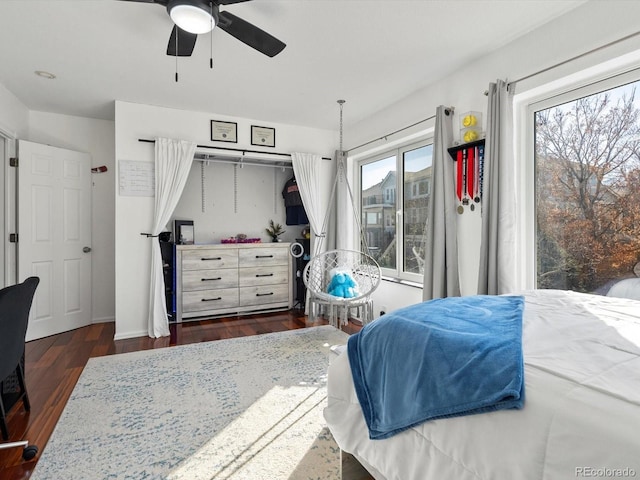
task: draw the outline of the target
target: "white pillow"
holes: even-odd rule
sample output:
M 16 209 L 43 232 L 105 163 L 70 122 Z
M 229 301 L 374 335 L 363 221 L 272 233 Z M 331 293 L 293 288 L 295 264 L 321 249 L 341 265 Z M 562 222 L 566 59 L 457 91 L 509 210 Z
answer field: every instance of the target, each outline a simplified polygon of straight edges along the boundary
M 640 300 L 640 278 L 628 278 L 630 279 L 625 279 L 618 282 L 611 287 L 607 293 L 607 296 L 613 297 L 634 299 L 636 300 Z

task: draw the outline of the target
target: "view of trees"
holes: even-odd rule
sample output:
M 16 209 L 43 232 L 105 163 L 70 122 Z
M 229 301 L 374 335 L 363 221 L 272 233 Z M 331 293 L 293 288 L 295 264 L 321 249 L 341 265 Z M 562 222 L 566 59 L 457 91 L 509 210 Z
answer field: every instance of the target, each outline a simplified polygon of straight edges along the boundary
M 536 187 L 538 287 L 566 289 L 585 292 L 595 292 L 611 280 L 631 276 L 634 265 L 640 261 L 640 112 L 635 99 L 635 87 L 604 92 L 538 112 L 535 118 Z

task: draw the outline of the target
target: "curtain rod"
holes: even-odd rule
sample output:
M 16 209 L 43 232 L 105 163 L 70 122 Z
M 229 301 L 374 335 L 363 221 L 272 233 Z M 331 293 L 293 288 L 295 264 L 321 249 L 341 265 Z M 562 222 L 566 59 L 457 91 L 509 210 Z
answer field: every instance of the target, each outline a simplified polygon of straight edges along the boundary
M 358 149 L 362 147 L 381 140 L 387 140 L 387 137 L 398 133 L 430 120 L 434 119 L 437 115 L 434 115 L 418 121 L 410 125 L 401 128 L 380 137 L 370 141 L 364 143 L 355 147 L 348 149 L 347 152 Z M 448 116 L 449 110 L 452 112 L 455 110 L 454 107 L 449 107 L 444 111 Z
M 538 71 L 522 77 L 508 83 L 509 86 L 528 79 L 556 68 L 579 59 L 586 56 L 625 41 L 636 36 L 640 35 L 640 31 L 636 32 L 628 35 L 580 54 L 558 63 Z
M 195 146 L 198 148 L 205 148 L 223 150 L 240 152 L 245 153 L 255 153 L 272 155 L 285 156 L 291 157 L 291 154 L 274 152 L 258 151 L 259 150 L 244 149 L 228 147 L 211 146 L 207 145 L 201 145 L 199 144 Z M 151 143 L 155 143 L 155 140 L 149 139 L 138 139 L 139 142 Z M 330 161 L 333 159 L 326 157 L 320 157 L 324 160 Z

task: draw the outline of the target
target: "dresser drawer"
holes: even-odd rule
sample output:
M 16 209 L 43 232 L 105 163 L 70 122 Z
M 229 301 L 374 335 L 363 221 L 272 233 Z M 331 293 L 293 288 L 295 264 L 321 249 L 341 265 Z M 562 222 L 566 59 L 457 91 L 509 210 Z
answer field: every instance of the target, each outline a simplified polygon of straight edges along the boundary
M 258 248 L 240 249 L 239 252 L 239 267 L 250 267 L 274 265 L 288 265 L 289 250 L 288 248 L 278 247 L 256 247 Z
M 200 311 L 221 309 L 224 308 L 237 307 L 239 303 L 238 288 L 227 289 L 207 290 L 192 292 L 183 292 L 182 297 L 182 309 L 184 313 L 198 312 Z
M 240 292 L 240 306 L 261 305 L 280 303 L 287 303 L 289 300 L 289 288 L 288 283 L 278 285 L 272 285 L 249 287 L 243 288 Z
M 290 273 L 287 265 L 279 265 L 275 266 L 271 266 L 246 268 L 239 268 L 239 283 L 240 287 L 279 284 L 287 284 Z
M 195 270 L 187 270 L 182 275 L 182 291 L 188 291 L 207 290 L 225 288 L 238 287 L 238 269 L 221 269 Z
M 233 248 L 229 249 L 225 248 L 219 248 L 217 249 L 202 249 L 184 250 L 182 253 L 182 270 L 201 270 L 210 269 L 237 268 L 238 264 L 238 250 Z

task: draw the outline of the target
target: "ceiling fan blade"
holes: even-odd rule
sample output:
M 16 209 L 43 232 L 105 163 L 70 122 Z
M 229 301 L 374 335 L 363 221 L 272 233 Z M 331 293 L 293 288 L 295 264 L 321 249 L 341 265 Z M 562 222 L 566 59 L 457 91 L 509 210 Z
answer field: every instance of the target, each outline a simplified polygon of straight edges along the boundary
M 249 1 L 252 1 L 250 0 L 219 0 L 214 3 L 217 3 L 219 5 L 228 5 L 237 3 L 241 3 Z
M 250 23 L 226 11 L 219 12 L 219 21 L 217 26 L 237 39 L 264 54 L 270 57 L 273 57 L 282 51 L 287 46 L 283 42 Z
M 172 56 L 191 56 L 195 46 L 197 35 L 183 30 L 176 25 L 174 25 L 167 48 L 167 55 Z M 177 54 L 176 51 L 176 34 L 177 36 Z

